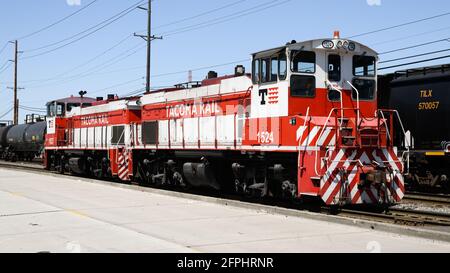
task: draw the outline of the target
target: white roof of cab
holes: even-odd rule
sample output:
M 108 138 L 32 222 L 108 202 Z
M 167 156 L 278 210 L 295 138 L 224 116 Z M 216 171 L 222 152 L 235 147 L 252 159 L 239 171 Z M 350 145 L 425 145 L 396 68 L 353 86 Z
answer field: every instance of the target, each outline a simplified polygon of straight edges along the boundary
M 378 56 L 377 52 L 369 47 L 355 41 L 343 38 L 325 38 L 321 39 L 317 39 L 305 41 L 301 42 L 289 43 L 287 45 L 262 51 L 257 52 L 251 55 L 255 58 L 259 58 L 266 57 L 274 55 L 283 51 L 287 48 L 290 50 L 308 50 L 306 51 L 319 50 L 337 51 L 348 52 L 353 52 L 356 54 L 363 54 L 364 52 L 368 55 L 373 56 Z M 339 42 L 350 44 L 351 43 L 355 44 L 355 49 L 352 51 L 343 47 L 339 48 L 337 46 Z M 323 47 L 323 41 L 332 41 L 335 47 L 328 49 Z

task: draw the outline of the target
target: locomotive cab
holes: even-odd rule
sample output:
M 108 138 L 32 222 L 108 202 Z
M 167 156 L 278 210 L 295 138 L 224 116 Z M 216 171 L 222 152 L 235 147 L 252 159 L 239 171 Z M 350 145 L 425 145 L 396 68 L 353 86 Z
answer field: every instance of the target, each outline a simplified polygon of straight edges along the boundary
M 74 108 L 77 107 L 85 107 L 92 106 L 92 105 L 96 100 L 96 99 L 84 97 L 83 96 L 77 97 L 71 96 L 71 97 L 63 99 L 53 101 L 49 102 L 46 104 L 47 114 L 48 117 L 63 117 Z
M 253 54 L 253 60 L 252 64 L 253 74 L 252 112 L 255 116 L 267 116 L 271 117 L 305 115 L 309 110 L 309 115 L 320 115 L 327 116 L 331 109 L 347 110 L 345 115 L 356 116 L 360 114 L 364 116 L 372 116 L 376 109 L 377 103 L 376 99 L 377 77 L 376 67 L 378 60 L 377 53 L 364 45 L 348 40 L 340 38 L 337 32 L 333 39 L 319 39 L 298 43 L 293 41 L 285 46 Z

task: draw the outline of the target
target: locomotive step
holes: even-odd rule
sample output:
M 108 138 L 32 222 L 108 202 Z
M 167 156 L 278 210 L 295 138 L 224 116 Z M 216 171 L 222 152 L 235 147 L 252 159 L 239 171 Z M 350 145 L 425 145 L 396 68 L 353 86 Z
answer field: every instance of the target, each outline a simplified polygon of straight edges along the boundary
M 343 131 L 351 131 L 355 128 L 351 127 L 340 127 L 340 130 Z

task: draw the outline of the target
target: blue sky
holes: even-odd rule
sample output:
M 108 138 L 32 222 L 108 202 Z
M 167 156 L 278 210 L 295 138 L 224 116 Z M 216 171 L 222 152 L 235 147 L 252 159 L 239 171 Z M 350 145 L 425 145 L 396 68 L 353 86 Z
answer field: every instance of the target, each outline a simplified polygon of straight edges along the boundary
M 222 74 L 232 73 L 235 64 L 200 70 L 195 69 L 243 60 L 248 69 L 250 53 L 278 46 L 294 39 L 298 41 L 332 36 L 333 30 L 340 30 L 345 37 L 440 14 L 450 11 L 450 2 L 446 0 L 430 0 L 426 1 L 408 0 L 255 0 L 153 0 L 153 23 L 155 35 L 163 35 L 164 39 L 153 42 L 152 76 L 152 87 L 168 86 L 181 82 L 186 82 L 188 78 L 187 70 L 193 69 L 193 80 L 202 80 L 209 70 L 215 70 Z M 20 103 L 26 107 L 43 108 L 47 101 L 75 94 L 86 89 L 91 96 L 104 96 L 108 93 L 123 95 L 144 87 L 145 63 L 145 41 L 131 36 L 135 32 L 143 33 L 146 28 L 146 12 L 136 9 L 107 27 L 73 44 L 40 56 L 28 58 L 66 44 L 62 43 L 39 50 L 35 49 L 66 39 L 103 21 L 138 2 L 138 0 L 97 0 L 94 4 L 65 21 L 33 36 L 19 40 L 19 49 L 23 51 L 19 65 L 19 86 L 26 88 L 19 93 Z M 0 0 L 0 51 L 8 41 L 34 32 L 88 5 L 93 0 Z M 381 52 L 450 37 L 450 15 L 366 36 L 355 39 Z M 12 91 L 6 88 L 12 85 L 13 75 L 12 66 L 0 74 L 0 116 L 9 110 L 12 104 Z M 381 59 L 385 60 L 450 48 L 450 42 L 442 42 L 427 46 L 399 52 L 382 55 Z M 13 45 L 8 45 L 0 55 L 0 69 L 13 55 Z M 448 51 L 439 54 L 406 60 L 411 61 L 447 55 Z M 416 66 L 449 62 L 449 58 L 422 64 Z M 29 112 L 21 110 L 21 119 Z M 4 117 L 10 120 L 12 115 Z

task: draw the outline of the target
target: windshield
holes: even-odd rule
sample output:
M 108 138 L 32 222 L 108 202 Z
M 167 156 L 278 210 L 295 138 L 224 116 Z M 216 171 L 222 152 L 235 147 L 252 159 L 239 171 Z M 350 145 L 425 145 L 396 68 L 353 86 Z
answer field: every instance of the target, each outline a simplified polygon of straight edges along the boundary
M 367 77 L 371 77 L 375 76 L 375 66 L 376 62 L 375 57 L 369 56 L 354 56 L 353 59 L 353 72 L 354 76 Z
M 314 52 L 310 51 L 293 51 L 292 54 L 291 69 L 293 72 L 306 73 L 315 73 L 316 59 L 316 55 Z
M 47 113 L 49 117 L 60 116 L 64 115 L 64 104 L 60 103 L 58 103 L 52 102 L 52 103 L 48 105 Z

